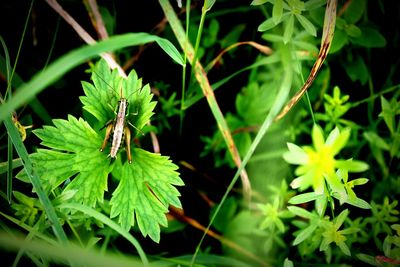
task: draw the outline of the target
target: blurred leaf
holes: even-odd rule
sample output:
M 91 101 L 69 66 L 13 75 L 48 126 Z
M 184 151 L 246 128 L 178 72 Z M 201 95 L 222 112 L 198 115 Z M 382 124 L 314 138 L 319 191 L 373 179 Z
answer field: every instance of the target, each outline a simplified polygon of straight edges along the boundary
M 300 217 L 306 218 L 309 219 L 315 218 L 315 216 L 317 215 L 313 214 L 305 209 L 295 206 L 288 206 L 287 209 L 296 215 Z
M 267 83 L 260 85 L 256 82 L 252 82 L 247 86 L 237 95 L 235 104 L 237 111 L 238 115 L 243 118 L 247 125 L 256 125 L 261 123 L 265 117 L 266 114 L 272 105 L 275 98 L 277 92 L 277 88 Z
M 360 27 L 362 33 L 360 37 L 350 39 L 352 43 L 357 44 L 364 47 L 371 48 L 383 47 L 386 46 L 386 40 L 383 35 L 381 35 L 379 31 L 375 29 L 367 27 Z
M 232 197 L 228 198 L 227 198 L 216 217 L 213 223 L 213 226 L 219 231 L 223 233 L 224 233 L 227 228 L 228 225 L 232 220 L 233 219 L 238 207 L 236 199 Z M 215 211 L 216 206 L 215 205 L 211 211 L 210 215 L 210 219 Z
M 370 144 L 374 146 L 383 150 L 388 151 L 390 150 L 390 147 L 383 138 L 381 138 L 376 132 L 370 131 L 364 132 L 364 136 Z
M 379 117 L 383 117 L 384 120 L 386 124 L 392 135 L 395 131 L 395 114 L 394 110 L 389 102 L 383 97 L 385 96 L 381 96 L 381 112 L 379 115 Z
M 209 48 L 216 44 L 218 40 L 218 34 L 220 26 L 218 20 L 214 19 L 212 19 L 208 27 L 208 29 L 205 33 L 204 37 L 203 38 L 202 44 L 204 47 L 205 48 Z
M 308 11 L 313 10 L 322 6 L 326 4 L 326 0 L 307 0 L 309 1 L 305 1 L 304 5 L 304 9 Z M 320 10 L 322 10 L 321 8 Z
M 365 11 L 367 1 L 365 0 L 352 0 L 348 6 L 344 14 L 344 17 L 346 21 L 350 24 L 354 24 L 359 21 L 361 17 Z
M 293 205 L 310 202 L 311 201 L 313 201 L 319 198 L 324 197 L 324 195 L 318 194 L 317 194 L 314 192 L 308 192 L 310 193 L 305 193 L 298 195 L 295 196 L 290 199 L 289 199 L 288 203 Z
M 295 246 L 301 243 L 313 234 L 317 227 L 317 225 L 313 224 L 310 225 L 304 229 L 297 233 L 295 240 L 293 242 L 293 246 Z
M 259 25 L 257 30 L 261 32 L 266 31 L 275 27 L 277 25 L 274 22 L 272 17 L 270 18 L 269 18 Z
M 336 30 L 332 42 L 331 48 L 329 52 L 330 54 L 334 53 L 338 51 L 346 45 L 348 41 L 348 36 L 344 31 L 338 30 Z
M 217 0 L 205 0 L 204 3 L 204 8 L 207 13 L 212 8 L 216 1 Z
M 343 65 L 346 70 L 348 75 L 353 82 L 354 82 L 358 80 L 363 85 L 365 85 L 368 80 L 369 76 L 369 73 L 366 65 L 364 61 L 358 54 L 352 62 L 346 62 L 348 63 Z
M 295 14 L 296 17 L 302 26 L 307 32 L 308 33 L 313 36 L 316 36 L 316 29 L 312 23 L 304 16 L 300 14 Z
M 360 29 L 360 28 L 353 24 L 352 24 L 345 26 L 345 30 L 346 34 L 350 36 L 351 37 L 352 37 L 356 38 L 361 36 L 362 34 L 361 30 Z
M 273 6 L 272 17 L 272 19 L 275 25 L 277 25 L 281 20 L 283 12 L 283 0 L 275 0 L 275 2 Z
M 381 266 L 381 264 L 377 262 L 375 257 L 373 256 L 361 253 L 357 253 L 359 254 L 356 254 L 356 257 L 362 261 L 372 266 Z
M 244 24 L 238 24 L 227 34 L 226 34 L 220 42 L 222 48 L 228 47 L 229 46 L 233 44 L 238 42 L 241 34 L 246 29 L 246 25 Z
M 294 29 L 294 15 L 291 14 L 289 17 L 285 26 L 284 34 L 283 36 L 283 40 L 284 44 L 288 43 L 289 41 L 292 37 Z
M 270 1 L 271 0 L 253 0 L 251 3 L 251 5 L 261 5 Z

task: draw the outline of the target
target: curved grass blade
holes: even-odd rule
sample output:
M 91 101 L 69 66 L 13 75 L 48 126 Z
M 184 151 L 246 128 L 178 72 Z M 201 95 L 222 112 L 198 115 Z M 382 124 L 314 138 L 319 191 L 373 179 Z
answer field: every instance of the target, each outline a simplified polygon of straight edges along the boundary
M 232 137 L 232 135 L 223 114 L 220 109 L 206 74 L 203 67 L 199 61 L 195 60 L 195 50 L 187 39 L 185 32 L 177 16 L 168 0 L 158 0 L 170 25 L 182 49 L 186 49 L 185 52 L 190 62 L 194 63 L 193 70 L 196 78 L 201 88 L 215 119 L 216 120 L 220 131 L 236 166 L 239 167 L 241 163 L 240 155 Z M 244 196 L 247 201 L 249 201 L 250 197 L 251 186 L 246 172 L 243 168 L 241 173 Z
M 129 46 L 142 45 L 151 42 L 157 42 L 166 53 L 179 64 L 183 64 L 183 60 L 176 48 L 167 40 L 154 35 L 152 35 L 145 33 L 130 33 L 111 37 L 110 39 L 91 45 L 84 46 L 74 50 L 61 57 L 48 66 L 45 71 L 41 71 L 34 76 L 30 81 L 20 87 L 15 94 L 12 100 L 7 102 L 0 107 L 0 122 L 4 120 L 11 112 L 22 105 L 27 102 L 45 88 L 58 79 L 68 71 L 89 59 L 93 58 L 106 51 L 112 51 Z
M 12 121 L 11 116 L 5 118 L 4 123 L 6 127 L 8 134 L 10 137 L 19 156 L 22 160 L 25 170 L 35 190 L 51 224 L 55 235 L 62 244 L 67 244 L 68 242 L 67 236 L 62 228 L 54 209 L 54 208 L 48 197 L 44 191 L 39 178 L 34 172 L 33 167 L 26 149 L 22 141 L 19 133 Z
M 136 249 L 144 265 L 148 265 L 148 261 L 146 255 L 138 242 L 129 232 L 125 230 L 115 222 L 106 216 L 99 212 L 89 207 L 80 204 L 72 203 L 65 203 L 60 205 L 57 207 L 62 209 L 65 208 L 80 211 L 100 221 L 109 227 L 117 232 L 132 244 Z
M 72 262 L 78 266 L 88 266 L 105 267 L 110 266 L 129 267 L 138 267 L 143 265 L 139 260 L 135 258 L 113 253 L 101 253 L 97 250 L 84 248 L 73 244 L 66 245 L 66 246 L 58 244 L 56 245 L 49 244 L 45 242 L 37 240 L 27 240 L 20 234 L 15 233 L 11 234 L 8 234 L 4 233 L 0 233 L 0 247 L 1 247 L 16 251 L 22 248 L 35 254 L 40 255 L 59 263 L 60 260 L 65 263 Z M 161 267 L 161 264 L 157 265 Z
M 291 109 L 301 98 L 313 82 L 316 76 L 328 54 L 332 41 L 334 33 L 336 18 L 336 14 L 337 0 L 328 0 L 327 3 L 324 22 L 323 31 L 320 50 L 316 61 L 313 66 L 307 79 L 300 90 L 294 95 L 275 119 L 275 122 L 279 120 L 287 114 Z

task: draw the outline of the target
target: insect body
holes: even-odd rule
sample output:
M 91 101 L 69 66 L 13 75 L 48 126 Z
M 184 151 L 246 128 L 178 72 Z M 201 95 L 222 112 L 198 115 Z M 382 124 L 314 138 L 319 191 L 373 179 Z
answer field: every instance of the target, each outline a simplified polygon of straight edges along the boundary
M 103 151 L 110 137 L 111 132 L 113 132 L 113 136 L 111 148 L 109 157 L 115 158 L 121 144 L 123 137 L 125 138 L 128 162 L 131 163 L 132 161 L 131 156 L 130 145 L 131 133 L 129 128 L 126 124 L 125 120 L 128 103 L 126 98 L 121 98 L 119 102 L 118 112 L 116 118 L 106 124 L 107 128 L 106 129 L 106 134 L 102 145 L 99 151 Z

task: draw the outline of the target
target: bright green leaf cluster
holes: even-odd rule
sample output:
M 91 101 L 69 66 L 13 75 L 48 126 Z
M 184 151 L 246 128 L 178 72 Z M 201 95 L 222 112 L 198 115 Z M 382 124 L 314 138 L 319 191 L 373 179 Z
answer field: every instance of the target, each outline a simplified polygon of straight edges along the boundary
M 309 34 L 316 37 L 316 29 L 312 22 L 306 17 L 302 13 L 315 8 L 324 5 L 325 1 L 316 0 L 306 2 L 298 0 L 275 0 L 273 3 L 272 16 L 259 25 L 258 30 L 261 31 L 266 31 L 271 29 L 282 23 L 286 26 L 283 33 L 283 42 L 287 43 L 291 40 L 294 30 L 295 24 L 295 19 L 299 22 L 303 29 Z M 252 5 L 257 5 L 264 4 L 264 1 L 253 1 Z
M 337 174 L 338 168 L 347 172 L 360 172 L 365 171 L 369 166 L 365 163 L 360 161 L 346 160 L 338 160 L 335 157 L 346 144 L 350 136 L 350 129 L 346 129 L 340 132 L 337 127 L 329 134 L 328 138 L 324 142 L 323 131 L 319 126 L 314 125 L 312 132 L 313 147 L 308 146 L 300 147 L 292 143 L 288 143 L 289 151 L 283 154 L 283 158 L 290 164 L 300 165 L 295 171 L 297 178 L 293 180 L 291 184 L 292 188 L 299 188 L 302 190 L 312 187 L 317 195 L 330 194 L 335 196 L 339 199 L 341 203 L 348 201 L 349 197 L 346 189 L 352 186 L 347 184 L 347 179 Z
M 308 223 L 301 221 L 296 221 L 293 223 L 301 229 L 295 232 L 296 237 L 292 245 L 300 245 L 299 248 L 303 255 L 311 253 L 319 247 L 319 251 L 327 251 L 332 243 L 335 243 L 345 255 L 351 256 L 350 250 L 345 241 L 347 240 L 346 235 L 350 235 L 359 231 L 359 229 L 355 227 L 348 227 L 342 230 L 343 224 L 349 213 L 347 209 L 343 211 L 331 222 L 327 216 L 323 217 L 299 207 L 293 206 L 289 206 L 288 209 L 294 214 L 300 217 L 308 219 Z

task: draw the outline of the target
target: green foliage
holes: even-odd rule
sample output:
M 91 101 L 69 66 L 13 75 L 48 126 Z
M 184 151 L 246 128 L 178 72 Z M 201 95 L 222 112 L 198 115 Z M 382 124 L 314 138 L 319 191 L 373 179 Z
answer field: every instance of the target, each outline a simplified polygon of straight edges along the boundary
M 301 13 L 303 13 L 323 5 L 325 1 L 310 1 L 306 2 L 298 0 L 276 0 L 273 1 L 272 16 L 259 25 L 258 30 L 263 32 L 270 30 L 275 27 L 281 23 L 285 24 L 284 25 L 283 36 L 283 41 L 285 44 L 290 41 L 295 30 L 295 18 L 301 26 L 309 35 L 316 36 L 316 29 L 312 22 L 308 18 Z M 257 5 L 264 4 L 264 1 L 253 1 L 252 5 Z
M 0 246 L 15 251 L 20 249 L 13 265 L 17 265 L 21 256 L 30 258 L 38 266 L 48 266 L 50 261 L 67 265 L 125 266 L 138 264 L 159 266 L 247 266 L 350 265 L 395 266 L 400 263 L 400 234 L 398 201 L 400 192 L 399 161 L 400 157 L 399 88 L 396 42 L 399 31 L 386 25 L 394 25 L 399 4 L 365 0 L 337 1 L 336 23 L 333 41 L 329 54 L 315 80 L 306 80 L 316 61 L 324 29 L 327 0 L 253 0 L 251 6 L 235 1 L 205 1 L 202 8 L 189 3 L 176 14 L 176 1 L 159 0 L 165 19 L 154 29 L 158 36 L 145 33 L 112 35 L 123 30 L 125 12 L 120 13 L 121 3 L 105 3 L 98 7 L 110 39 L 78 49 L 68 47 L 68 42 L 58 43 L 54 35 L 54 46 L 72 50 L 44 69 L 36 62 L 46 62 L 38 56 L 46 40 L 40 34 L 34 52 L 23 45 L 4 59 L 0 55 L 0 72 L 6 79 L 8 89 L 17 88 L 10 99 L 9 89 L 0 108 L 0 120 L 4 119 L 7 132 L 19 155 L 12 155 L 11 144 L 1 144 L 0 151 L 8 150 L 0 164 L 0 173 L 7 176 L 7 195 L 0 189 L 3 201 L 0 216 L 8 222 L 0 224 L 3 231 L 11 232 L 15 237 L 0 233 Z M 71 100 L 79 98 L 71 88 L 79 82 L 72 73 L 64 78 L 65 73 L 105 51 L 115 51 L 113 57 L 125 70 L 134 67 L 154 86 L 144 85 L 134 70 L 124 79 L 102 61 L 91 67 L 91 82 L 82 82 L 84 94 L 79 104 L 60 99 L 68 106 L 68 112 L 57 106 L 56 111 L 65 114 L 64 119 L 50 119 L 52 111 L 47 102 L 27 101 L 57 80 L 49 94 L 67 93 Z M 105 133 L 104 127 L 115 119 L 119 100 L 124 97 L 129 103 L 125 120 L 132 133 L 132 164 L 127 163 L 126 149 L 121 146 L 115 159 L 109 159 L 110 143 L 100 152 Z M 187 168 L 184 173 L 191 189 L 185 192 L 185 211 L 181 210 L 177 186 L 183 185 L 175 165 L 167 157 L 144 150 L 151 141 L 145 134 L 151 132 L 153 145 L 159 144 L 162 152 L 168 150 Z M 273 120 L 291 97 L 306 83 L 312 84 L 302 99 L 280 120 Z M 232 135 L 243 163 L 230 182 L 228 168 L 237 169 L 225 141 L 228 131 Z M 156 62 L 152 60 L 156 52 L 151 45 L 142 45 L 156 41 L 171 59 L 185 68 L 182 73 L 163 58 Z M 10 60 L 16 52 L 28 53 L 35 59 L 28 63 L 25 56 L 14 64 L 22 75 L 9 78 Z M 198 84 L 188 68 L 192 54 L 205 67 Z M 251 185 L 250 199 L 243 199 L 242 183 L 237 182 L 241 168 L 247 170 L 241 179 Z M 209 82 L 218 101 L 199 103 Z M 87 5 L 86 9 L 101 38 L 101 24 L 93 7 Z M 110 254 L 109 250 L 124 254 L 138 254 L 142 262 L 134 259 L 124 262 Z M 130 21 L 136 23 L 136 12 L 147 14 L 143 4 L 132 4 Z M 143 242 L 144 251 L 131 233 L 149 237 L 162 245 Z M 26 141 L 21 141 L 22 125 L 34 124 L 34 136 L 28 133 Z M 205 248 L 193 233 L 209 226 L 211 231 L 204 233 Z M 33 22 L 37 33 L 54 29 L 43 28 L 43 15 Z M 210 108 L 219 127 L 203 124 Z M 213 128 L 213 132 L 198 139 L 197 126 Z M 11 121 L 10 112 L 24 104 L 30 105 L 25 109 L 16 111 L 19 122 Z M 212 157 L 213 166 L 205 166 L 198 155 Z M 24 240 L 15 234 L 13 227 L 29 232 Z M 25 168 L 16 177 L 32 186 L 11 179 L 20 165 Z M 20 77 L 28 77 L 35 68 L 38 74 L 25 84 Z M 181 48 L 179 52 L 168 40 L 178 40 Z M 75 240 L 81 247 L 68 246 L 69 240 Z M 82 119 L 71 115 L 78 113 L 83 103 Z M 39 127 L 38 116 L 49 126 Z M 166 216 L 170 205 L 178 208 Z M 102 249 L 93 253 L 89 249 L 98 246 Z M 154 101 L 152 91 L 157 95 L 158 106 Z M 125 248 L 126 241 L 136 249 Z M 207 101 L 213 92 L 206 90 Z M 11 182 L 15 185 L 11 200 Z M 195 105 L 196 112 L 186 112 Z M 6 140 L 8 135 L 2 134 L 0 140 Z M 37 137 L 41 142 L 41 148 L 37 148 Z M 47 93 L 37 97 L 46 100 Z M 159 237 L 162 230 L 167 238 Z
M 127 163 L 119 152 L 115 162 L 111 162 L 107 155 L 109 148 L 104 153 L 98 152 L 103 139 L 87 122 L 69 115 L 67 120 L 53 119 L 54 126 L 46 126 L 33 132 L 42 140 L 42 145 L 51 149 L 39 149 L 31 158 L 46 190 L 49 193 L 66 183 L 63 193 L 74 192 L 71 201 L 92 207 L 104 202 L 104 194 L 108 189 L 108 177 L 111 172 L 114 181 L 118 184 L 110 200 L 111 209 L 110 214 L 111 218 L 117 217 L 119 222 L 124 229 L 129 230 L 137 222 L 139 228 L 144 236 L 149 235 L 154 241 L 159 242 L 160 236 L 159 224 L 167 226 L 165 215 L 170 204 L 180 208 L 179 193 L 173 185 L 184 185 L 176 171 L 177 167 L 169 159 L 158 154 L 150 153 L 138 148 L 132 150 L 133 164 Z M 119 97 L 126 97 L 129 103 L 126 119 L 135 126 L 136 136 L 151 118 L 155 102 L 151 101 L 152 96 L 148 85 L 142 87 L 141 82 L 134 71 L 129 74 L 127 79 L 122 79 L 115 70 L 111 73 L 104 61 L 100 61 L 94 69 L 92 74 L 93 84 L 82 82 L 86 96 L 81 98 L 84 108 L 98 120 L 98 125 L 104 125 L 115 116 L 112 107 L 118 106 Z M 120 88 L 120 95 L 116 95 L 114 88 Z M 73 177 L 72 182 L 67 181 Z

